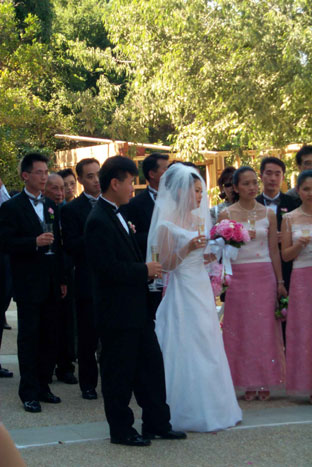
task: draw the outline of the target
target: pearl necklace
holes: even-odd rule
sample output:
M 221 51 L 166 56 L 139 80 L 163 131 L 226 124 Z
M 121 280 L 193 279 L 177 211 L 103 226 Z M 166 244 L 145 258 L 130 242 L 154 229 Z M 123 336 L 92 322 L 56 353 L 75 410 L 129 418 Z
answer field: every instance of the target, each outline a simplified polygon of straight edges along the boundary
M 241 206 L 240 202 L 238 200 L 238 204 L 241 210 L 245 211 L 250 213 L 251 212 L 255 211 L 256 207 L 256 203 L 257 204 L 255 200 L 254 205 L 255 206 L 251 209 L 247 209 Z
M 305 216 L 312 217 L 312 214 L 309 214 L 304 211 L 300 205 L 300 209 L 301 211 Z

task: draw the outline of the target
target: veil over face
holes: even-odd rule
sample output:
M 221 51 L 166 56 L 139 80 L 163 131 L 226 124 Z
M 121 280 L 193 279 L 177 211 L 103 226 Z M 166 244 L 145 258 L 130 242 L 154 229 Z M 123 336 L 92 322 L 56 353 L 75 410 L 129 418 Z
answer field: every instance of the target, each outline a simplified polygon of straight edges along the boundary
M 206 186 L 204 181 L 196 169 L 179 163 L 175 163 L 161 177 L 158 193 L 154 209 L 148 237 L 147 258 L 147 262 L 152 261 L 152 247 L 156 247 L 159 254 L 159 260 L 163 266 L 164 271 L 168 271 L 174 269 L 185 257 L 183 250 L 187 242 L 186 237 L 177 233 L 183 230 L 194 232 L 194 237 L 200 233 L 207 236 L 211 227 L 210 212 L 209 214 Z M 198 193 L 202 191 L 202 196 Z

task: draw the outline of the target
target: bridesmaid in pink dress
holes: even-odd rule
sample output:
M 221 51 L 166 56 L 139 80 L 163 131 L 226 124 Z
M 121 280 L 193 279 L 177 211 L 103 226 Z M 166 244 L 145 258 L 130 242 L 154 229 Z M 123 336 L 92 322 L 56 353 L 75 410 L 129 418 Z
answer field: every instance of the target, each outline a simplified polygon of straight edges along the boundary
M 280 255 L 278 250 L 276 217 L 273 211 L 262 205 L 255 200 L 258 192 L 258 183 L 256 174 L 251 167 L 242 167 L 234 173 L 233 180 L 234 188 L 238 201 L 222 212 L 218 220 L 231 219 L 242 223 L 250 233 L 251 241 L 241 247 L 236 260 L 232 262 L 233 276 L 229 287 L 226 293 L 223 328 L 223 335 L 225 348 L 231 370 L 234 386 L 245 391 L 245 399 L 251 401 L 257 397 L 257 391 L 260 400 L 269 400 L 271 388 L 282 386 L 285 380 L 285 361 L 282 336 L 281 325 L 275 318 L 276 301 L 278 296 L 288 296 L 282 278 Z
M 287 345 L 286 350 L 286 389 L 289 394 L 295 394 L 308 395 L 312 404 L 312 241 L 312 170 L 308 170 L 301 173 L 298 179 L 297 189 L 302 202 L 300 207 L 284 216 L 282 224 L 282 254 L 284 261 L 293 261 L 293 266 L 290 284 L 286 334 Z

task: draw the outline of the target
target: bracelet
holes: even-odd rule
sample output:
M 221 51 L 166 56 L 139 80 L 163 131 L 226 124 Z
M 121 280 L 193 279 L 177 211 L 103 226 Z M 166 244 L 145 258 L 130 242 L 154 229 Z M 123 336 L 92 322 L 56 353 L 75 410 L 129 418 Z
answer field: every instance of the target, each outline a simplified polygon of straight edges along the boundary
M 277 281 L 277 284 L 284 284 L 284 280 L 279 280 L 281 281 Z

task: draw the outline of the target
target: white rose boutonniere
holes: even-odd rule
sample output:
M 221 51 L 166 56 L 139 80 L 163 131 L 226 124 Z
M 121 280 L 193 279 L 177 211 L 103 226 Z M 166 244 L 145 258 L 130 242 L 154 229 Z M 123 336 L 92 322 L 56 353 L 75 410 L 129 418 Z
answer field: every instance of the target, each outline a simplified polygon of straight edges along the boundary
M 131 230 L 134 234 L 136 233 L 136 229 L 134 224 L 133 224 L 129 221 L 128 220 L 128 225 Z

